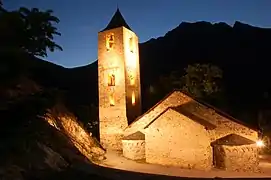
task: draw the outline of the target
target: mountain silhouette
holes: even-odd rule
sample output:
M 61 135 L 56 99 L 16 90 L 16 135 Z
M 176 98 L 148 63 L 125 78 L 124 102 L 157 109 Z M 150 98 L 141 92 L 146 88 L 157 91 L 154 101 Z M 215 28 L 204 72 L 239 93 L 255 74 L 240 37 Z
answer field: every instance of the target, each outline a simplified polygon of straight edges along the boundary
M 233 102 L 244 105 L 248 104 L 261 103 L 259 100 L 264 91 L 269 91 L 270 87 L 269 79 L 270 73 L 268 61 L 271 57 L 270 51 L 271 29 L 257 28 L 237 21 L 232 27 L 224 23 L 220 23 L 212 24 L 208 22 L 201 22 L 191 23 L 183 22 L 176 28 L 166 33 L 164 37 L 150 40 L 140 45 L 141 76 L 143 80 L 143 87 L 156 80 L 156 78 L 162 74 L 167 74 L 175 70 L 181 70 L 189 64 L 196 63 L 212 63 L 220 67 L 224 73 L 224 81 L 229 97 Z
M 156 39 L 152 39 L 139 45 L 140 55 L 140 63 L 141 79 L 143 106 L 145 110 L 149 108 L 144 102 L 146 89 L 157 82 L 160 76 L 164 76 L 169 74 L 173 71 L 182 71 L 188 64 L 199 63 L 211 63 L 220 67 L 223 71 L 224 84 L 226 88 L 227 96 L 233 110 L 238 111 L 242 108 L 251 111 L 252 109 L 256 112 L 259 107 L 265 106 L 269 106 L 268 100 L 262 98 L 264 93 L 269 92 L 271 87 L 269 78 L 271 74 L 270 67 L 268 62 L 271 58 L 270 48 L 271 46 L 271 29 L 255 27 L 236 21 L 233 26 L 224 23 L 211 23 L 202 21 L 193 23 L 184 22 L 174 29 L 168 32 L 162 37 Z M 42 65 L 37 65 L 31 70 L 34 78 L 45 86 L 56 87 L 60 89 L 65 89 L 74 103 L 83 105 L 98 104 L 98 81 L 97 60 L 89 65 L 70 69 L 57 66 L 50 63 L 46 62 L 47 66 Z M 35 63 L 38 64 L 42 61 L 40 61 Z

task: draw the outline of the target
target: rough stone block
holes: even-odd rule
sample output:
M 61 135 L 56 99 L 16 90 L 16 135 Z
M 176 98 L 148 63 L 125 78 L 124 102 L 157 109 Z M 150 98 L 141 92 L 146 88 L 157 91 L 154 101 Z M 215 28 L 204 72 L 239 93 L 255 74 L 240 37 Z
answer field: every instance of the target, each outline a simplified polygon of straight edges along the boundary
M 237 146 L 219 145 L 215 145 L 214 148 L 214 162 L 216 167 L 222 169 L 230 171 L 238 171 L 257 172 L 258 170 L 259 159 L 258 156 L 258 150 L 256 146 L 257 145 L 243 145 Z
M 135 133 L 124 138 L 123 138 L 122 142 L 123 148 L 123 156 L 129 159 L 136 160 L 146 159 L 145 158 L 145 136 L 144 134 L 140 132 L 137 132 Z
M 146 159 L 145 158 L 145 140 L 122 140 L 123 148 L 123 156 L 129 159 L 136 160 Z

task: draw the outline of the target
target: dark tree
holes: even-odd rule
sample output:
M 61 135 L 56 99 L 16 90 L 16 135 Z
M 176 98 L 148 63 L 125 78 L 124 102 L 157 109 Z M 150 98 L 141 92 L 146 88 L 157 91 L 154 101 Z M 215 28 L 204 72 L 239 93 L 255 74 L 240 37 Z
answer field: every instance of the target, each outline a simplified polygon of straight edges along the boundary
M 181 78 L 181 88 L 185 91 L 191 94 L 196 97 L 200 98 L 216 96 L 222 90 L 220 84 L 220 80 L 222 79 L 223 73 L 222 75 L 222 70 L 218 67 L 214 65 L 208 64 L 195 64 L 191 65 L 187 65 L 189 66 L 185 69 L 186 74 Z
M 62 50 L 62 48 L 54 42 L 54 35 L 61 35 L 57 30 L 54 24 L 59 23 L 59 19 L 52 15 L 53 11 L 49 10 L 43 12 L 36 8 L 28 9 L 23 7 L 16 11 L 14 11 L 1 13 L 0 20 L 0 24 L 1 40 L 0 44 L 1 46 L 1 50 L 8 51 L 20 51 L 28 53 L 34 55 L 43 57 L 47 56 L 47 51 Z
M 180 89 L 194 96 L 194 97 L 203 99 L 216 97 L 222 90 L 223 89 L 220 82 L 221 82 L 222 76 L 222 70 L 218 67 L 214 65 L 208 64 L 195 64 L 191 65 L 187 65 L 189 66 L 185 69 L 185 74 L 181 74 L 180 72 L 175 71 L 173 72 L 168 76 L 161 77 L 159 81 L 159 86 L 162 91 L 168 92 L 174 89 Z

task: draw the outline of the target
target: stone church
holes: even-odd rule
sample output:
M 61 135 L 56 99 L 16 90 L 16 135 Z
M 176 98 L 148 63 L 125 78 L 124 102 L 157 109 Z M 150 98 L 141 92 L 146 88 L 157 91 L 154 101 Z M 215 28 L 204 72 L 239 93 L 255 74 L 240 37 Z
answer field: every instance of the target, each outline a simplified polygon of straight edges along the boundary
M 258 138 L 258 134 L 257 130 L 250 127 L 209 105 L 199 101 L 182 92 L 177 90 L 172 92 L 145 113 L 141 114 L 140 63 L 139 58 L 138 37 L 131 29 L 124 19 L 118 8 L 107 27 L 98 33 L 98 71 L 99 105 L 100 143 L 106 149 L 121 151 L 124 157 L 134 160 L 142 160 L 149 163 L 174 166 L 178 166 L 182 168 L 192 168 L 204 170 L 208 170 L 214 167 L 220 168 L 226 170 L 245 170 L 252 171 L 257 170 L 258 164 L 258 150 L 255 143 Z M 131 120 L 135 120 L 130 124 L 127 123 Z

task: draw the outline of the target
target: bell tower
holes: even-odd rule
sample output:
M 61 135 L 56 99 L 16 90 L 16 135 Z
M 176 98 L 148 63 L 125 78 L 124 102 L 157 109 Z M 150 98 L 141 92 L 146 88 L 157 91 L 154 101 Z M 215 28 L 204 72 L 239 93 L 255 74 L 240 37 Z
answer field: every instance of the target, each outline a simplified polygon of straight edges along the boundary
M 98 33 L 98 76 L 99 98 L 99 107 L 100 141 L 102 146 L 107 149 L 121 150 L 122 148 L 121 140 L 123 136 L 124 129 L 128 126 L 128 122 L 132 121 L 141 114 L 141 99 L 140 76 L 139 58 L 138 39 L 137 35 L 133 32 L 126 22 L 118 9 L 117 10 L 109 23 L 105 29 Z

